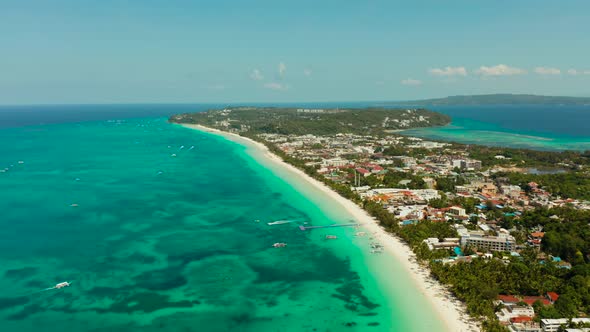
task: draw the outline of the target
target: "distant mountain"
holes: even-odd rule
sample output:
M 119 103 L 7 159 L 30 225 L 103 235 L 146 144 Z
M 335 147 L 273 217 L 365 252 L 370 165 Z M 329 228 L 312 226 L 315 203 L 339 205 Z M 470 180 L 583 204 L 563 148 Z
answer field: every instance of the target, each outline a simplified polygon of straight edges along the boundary
M 442 98 L 396 102 L 390 103 L 393 105 L 410 105 L 417 106 L 440 105 L 494 105 L 521 104 L 519 105 L 530 104 L 563 105 L 590 105 L 590 98 L 586 97 L 545 96 L 525 94 L 490 94 L 486 95 L 477 95 L 451 96 Z

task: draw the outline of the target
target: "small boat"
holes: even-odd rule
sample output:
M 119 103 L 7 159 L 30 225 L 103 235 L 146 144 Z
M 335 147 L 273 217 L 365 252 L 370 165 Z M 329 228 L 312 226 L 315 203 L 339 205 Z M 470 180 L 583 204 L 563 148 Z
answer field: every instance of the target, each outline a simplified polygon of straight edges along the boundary
M 259 223 L 260 221 L 261 220 L 258 219 L 254 220 L 254 222 Z
M 326 234 L 325 239 L 336 239 L 339 238 L 335 235 L 327 235 Z
M 24 164 L 24 161 L 18 161 L 18 164 Z
M 287 244 L 285 243 L 274 243 L 272 246 L 275 248 L 282 248 L 287 246 Z
M 271 226 L 274 225 L 286 224 L 289 223 L 295 222 L 298 220 L 280 220 L 276 221 L 267 223 L 267 225 Z
M 176 157 L 176 154 L 172 154 L 171 157 Z
M 66 281 L 67 282 L 62 282 L 55 285 L 54 287 L 55 289 L 59 289 L 70 286 L 70 283 Z
M 78 207 L 79 205 L 75 203 L 71 204 L 70 203 L 70 207 Z

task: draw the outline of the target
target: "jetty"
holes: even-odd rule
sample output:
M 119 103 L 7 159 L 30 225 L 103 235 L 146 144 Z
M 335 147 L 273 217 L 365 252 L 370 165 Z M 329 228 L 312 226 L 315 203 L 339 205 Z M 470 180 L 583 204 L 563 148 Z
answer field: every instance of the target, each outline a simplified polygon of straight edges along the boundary
M 351 223 L 349 224 L 337 224 L 318 226 L 308 226 L 300 225 L 299 228 L 301 231 L 305 231 L 311 229 L 327 228 L 344 227 L 356 227 L 361 225 L 357 223 Z

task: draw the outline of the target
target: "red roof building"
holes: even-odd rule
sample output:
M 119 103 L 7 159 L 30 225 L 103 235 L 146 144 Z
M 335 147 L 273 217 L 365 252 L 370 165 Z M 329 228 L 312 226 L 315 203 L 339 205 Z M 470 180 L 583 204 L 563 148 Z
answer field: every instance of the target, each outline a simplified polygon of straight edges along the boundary
M 514 317 L 509 320 L 513 323 L 521 323 L 528 322 L 532 321 L 533 318 L 532 317 L 524 316 L 517 316 L 519 317 Z
M 558 294 L 554 292 L 547 292 L 547 297 L 551 303 L 553 303 L 559 298 L 559 294 Z
M 363 168 L 356 168 L 356 171 L 359 173 L 364 175 L 365 174 L 369 174 L 371 173 L 367 170 Z
M 518 303 L 520 300 L 514 296 L 510 295 L 498 295 L 497 299 L 500 301 L 502 301 L 504 303 Z
M 547 299 L 541 296 L 525 296 L 522 301 L 531 306 L 537 301 L 542 301 L 540 302 L 544 305 L 551 305 L 552 303 Z

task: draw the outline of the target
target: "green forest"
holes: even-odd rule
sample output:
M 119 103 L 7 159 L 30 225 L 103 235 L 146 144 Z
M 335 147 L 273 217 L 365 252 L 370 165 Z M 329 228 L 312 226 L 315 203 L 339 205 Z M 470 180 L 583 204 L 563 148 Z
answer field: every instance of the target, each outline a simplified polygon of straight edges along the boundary
M 408 129 L 418 127 L 441 126 L 449 123 L 450 119 L 447 115 L 422 109 L 412 110 L 376 108 L 352 109 L 327 109 L 317 113 L 304 112 L 295 108 L 237 107 L 228 112 L 214 110 L 203 112 L 177 115 L 170 118 L 170 122 L 193 123 L 219 128 L 221 121 L 229 121 L 229 128 L 238 129 L 252 133 L 266 133 L 302 135 L 308 134 L 323 135 L 334 135 L 340 133 L 347 133 L 361 135 L 380 135 L 385 133 L 389 130 Z

